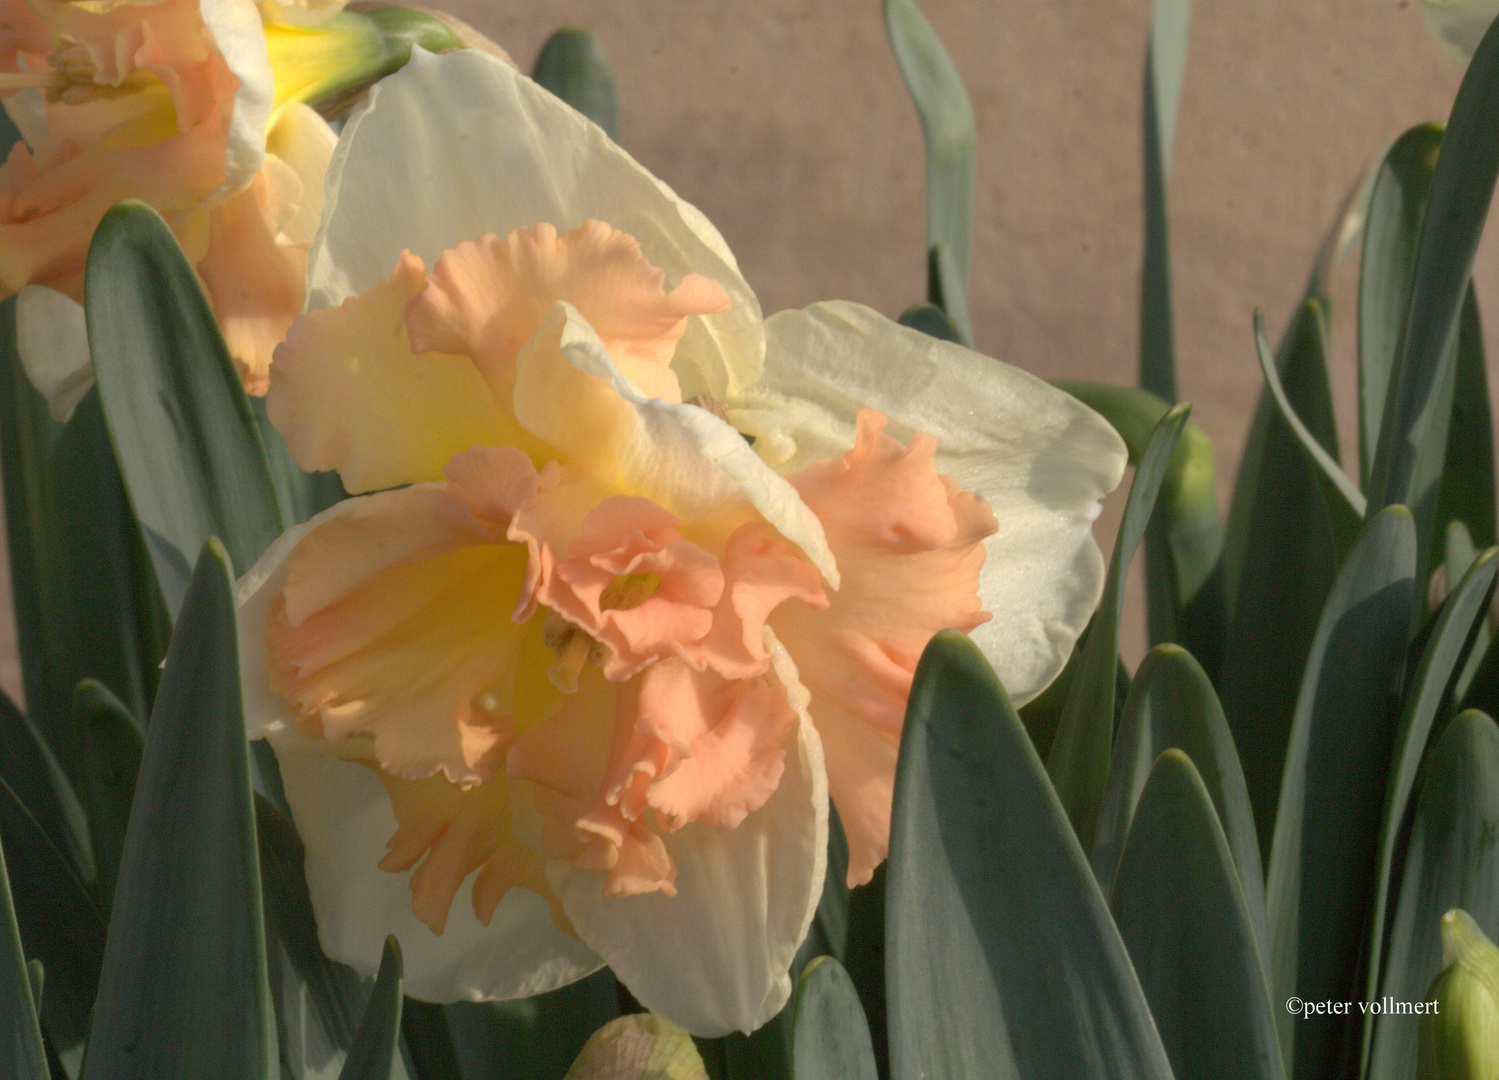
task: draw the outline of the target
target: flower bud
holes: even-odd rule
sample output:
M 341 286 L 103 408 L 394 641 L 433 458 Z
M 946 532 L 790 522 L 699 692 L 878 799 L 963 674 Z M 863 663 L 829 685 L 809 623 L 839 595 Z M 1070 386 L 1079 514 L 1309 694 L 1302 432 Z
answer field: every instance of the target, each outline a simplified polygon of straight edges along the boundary
M 1436 977 L 1425 999 L 1434 1003 L 1434 1011 L 1423 1017 L 1420 1033 L 1417 1080 L 1487 1080 L 1499 1074 L 1499 951 L 1467 913 L 1454 908 L 1443 917 L 1442 927 L 1444 970 Z
M 706 1069 L 689 1032 L 655 1014 L 634 1014 L 621 1017 L 603 1026 L 590 1037 L 567 1074 L 565 1080 L 707 1080 Z

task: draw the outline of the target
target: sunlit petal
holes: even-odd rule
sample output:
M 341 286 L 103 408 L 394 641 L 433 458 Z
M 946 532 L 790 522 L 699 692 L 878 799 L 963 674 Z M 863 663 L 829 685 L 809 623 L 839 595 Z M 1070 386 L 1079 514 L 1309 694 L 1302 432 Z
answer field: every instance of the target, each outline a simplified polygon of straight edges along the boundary
M 407 305 L 427 286 L 420 260 L 405 254 L 396 264 L 396 269 L 362 295 L 347 300 L 338 308 L 312 312 L 296 322 L 276 355 L 275 372 L 267 402 L 269 415 L 299 464 L 309 470 L 337 469 L 347 491 L 360 492 L 441 477 L 443 468 L 454 455 L 469 446 L 516 442 L 503 436 L 516 428 L 490 393 L 479 371 L 467 357 L 411 352 L 404 320 Z
M 386 789 L 373 769 L 328 755 L 323 745 L 290 731 L 273 740 L 298 832 L 306 847 L 306 873 L 324 953 L 369 975 L 377 969 L 385 936 L 394 932 L 403 947 L 403 990 L 423 1000 L 444 1001 L 531 996 L 571 982 L 599 968 L 601 961 L 584 943 L 556 929 L 547 900 L 526 888 L 511 888 L 497 901 L 487 927 L 475 915 L 473 895 L 477 875 L 464 881 L 455 899 L 441 935 L 434 934 L 413 912 L 410 872 L 393 873 L 379 868 L 399 827 Z
M 1126 460 L 1126 449 L 1115 431 L 1094 412 L 1034 376 L 958 346 L 901 327 L 861 305 L 838 302 L 777 314 L 767 323 L 769 345 L 765 382 L 730 404 L 730 417 L 765 445 L 781 447 L 777 467 L 790 472 L 841 454 L 855 443 L 855 414 L 865 406 L 889 417 L 888 434 L 903 443 L 920 431 L 936 438 L 935 470 L 988 501 L 1000 528 L 987 542 L 979 595 L 993 618 L 972 632 L 1016 703 L 1025 703 L 1056 677 L 1092 612 L 1102 588 L 1104 565 L 1090 529 L 1102 497 L 1118 485 Z
M 720 235 L 699 211 L 683 202 L 585 118 L 498 59 L 468 50 L 435 57 L 416 49 L 409 65 L 373 88 L 367 109 L 350 119 L 330 169 L 328 214 L 309 261 L 309 308 L 331 307 L 377 283 L 407 248 L 432 266 L 443 252 L 489 232 L 501 236 L 545 222 L 565 233 L 594 218 L 636 239 L 647 261 L 664 272 L 669 290 L 694 273 L 721 284 L 733 304 L 729 311 L 690 318 L 674 361 L 685 399 L 704 392 L 721 401 L 758 377 L 764 346 L 759 308 Z

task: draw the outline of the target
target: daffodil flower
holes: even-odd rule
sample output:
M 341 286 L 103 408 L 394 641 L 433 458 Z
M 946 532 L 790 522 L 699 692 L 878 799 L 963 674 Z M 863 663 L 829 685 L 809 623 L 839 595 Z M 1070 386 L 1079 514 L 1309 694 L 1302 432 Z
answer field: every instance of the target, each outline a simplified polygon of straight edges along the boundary
M 887 851 L 895 757 L 914 666 L 930 635 L 947 626 L 973 633 L 1017 701 L 1036 695 L 1058 672 L 1101 591 L 1102 561 L 1089 527 L 1126 461 L 1123 443 L 1099 416 L 1035 378 L 847 303 L 823 304 L 765 319 L 719 233 L 589 122 L 510 68 L 476 52 L 416 56 L 349 122 L 330 167 L 323 224 L 309 256 L 309 303 L 273 364 L 268 411 L 303 468 L 337 470 L 354 497 L 282 537 L 240 583 L 242 669 L 250 734 L 270 738 L 307 851 L 306 874 L 328 955 L 372 971 L 387 932 L 401 938 L 408 993 L 438 1001 L 544 992 L 608 963 L 645 1005 L 701 1035 L 754 1029 L 779 1011 L 790 991 L 788 969 L 822 892 L 830 794 L 849 838 L 849 883 L 866 882 Z
M 124 198 L 142 199 L 160 211 L 195 266 L 248 391 L 263 395 L 272 353 L 303 304 L 306 251 L 320 219 L 322 182 L 336 138 L 328 124 L 309 106 L 331 86 L 371 76 L 385 60 L 380 35 L 367 19 L 338 15 L 345 0 L 252 0 L 0 0 L 0 96 L 22 136 L 0 171 L 0 296 L 18 292 L 18 348 L 33 382 L 64 419 L 93 382 L 81 307 L 84 264 L 91 235 L 105 211 Z

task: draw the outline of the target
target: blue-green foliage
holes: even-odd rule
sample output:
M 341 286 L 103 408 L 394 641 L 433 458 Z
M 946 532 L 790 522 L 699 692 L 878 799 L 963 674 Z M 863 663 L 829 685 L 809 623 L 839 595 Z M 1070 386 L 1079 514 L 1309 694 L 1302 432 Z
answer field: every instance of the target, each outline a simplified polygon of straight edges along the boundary
M 1445 130 L 1423 125 L 1391 144 L 1334 224 L 1278 349 L 1257 319 L 1253 338 L 1266 378 L 1225 523 L 1217 509 L 1211 446 L 1177 406 L 1165 186 L 1190 14 L 1185 0 L 1156 0 L 1144 84 L 1146 239 L 1141 305 L 1141 389 L 1063 384 L 1118 427 L 1137 470 L 1101 606 L 1057 686 L 1017 715 L 987 662 L 962 635 L 938 634 L 920 660 L 909 702 L 895 786 L 890 858 L 868 886 L 846 887 L 847 848 L 834 818 L 824 893 L 796 968 L 794 1002 L 759 1033 L 699 1041 L 711 1077 L 890 1080 L 926 1077 L 1398 1078 L 1413 1072 L 1417 1025 L 1410 1016 L 1290 1016 L 1282 1000 L 1418 999 L 1440 966 L 1439 916 L 1460 905 L 1499 937 L 1494 831 L 1499 795 L 1499 644 L 1487 620 L 1498 567 L 1491 413 L 1471 260 L 1499 167 L 1499 35 L 1480 45 Z M 26 709 L 0 697 L 0 1070 L 25 1079 L 188 1076 L 448 1080 L 560 1078 L 589 1033 L 633 1004 L 609 972 L 526 1002 L 440 1006 L 401 999 L 399 950 L 391 943 L 373 984 L 321 954 L 295 828 L 279 809 L 275 776 L 244 750 L 229 564 L 244 570 L 277 533 L 342 497 L 335 477 L 301 473 L 258 406 L 246 400 L 191 267 L 156 213 L 137 203 L 108 214 L 88 259 L 87 316 L 100 387 L 60 424 L 26 381 L 15 350 L 14 300 L 0 305 L 0 444 Z M 906 325 L 965 343 L 975 174 L 974 116 L 954 66 L 913 0 L 885 0 L 886 27 L 927 136 L 929 301 L 901 316 Z M 1328 375 L 1328 279 L 1353 224 L 1366 228 L 1358 294 L 1360 463 L 1339 463 Z M 586 31 L 563 30 L 546 45 L 535 76 L 619 137 L 617 95 L 601 46 Z M 1124 572 L 1143 545 L 1153 649 L 1131 681 L 1117 654 Z

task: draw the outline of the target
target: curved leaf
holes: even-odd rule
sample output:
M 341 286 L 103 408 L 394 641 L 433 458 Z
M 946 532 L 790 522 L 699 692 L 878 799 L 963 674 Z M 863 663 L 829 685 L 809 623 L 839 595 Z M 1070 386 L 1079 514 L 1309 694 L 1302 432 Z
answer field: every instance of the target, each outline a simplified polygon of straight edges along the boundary
M 1213 675 L 1220 669 L 1227 616 L 1222 560 L 1225 527 L 1217 502 L 1213 445 L 1201 428 L 1189 421 L 1184 427 L 1162 483 L 1155 522 L 1147 533 L 1147 571 L 1149 638 L 1155 644 L 1170 641 L 1187 649 Z M 1170 406 L 1148 390 L 1073 380 L 1054 380 L 1052 384 L 1073 395 L 1108 419 L 1128 445 L 1131 464 L 1138 464 L 1154 428 Z M 1150 538 L 1157 526 L 1162 530 L 1162 544 L 1151 545 Z M 1163 559 L 1167 573 L 1151 569 L 1157 559 Z
M 1170 403 L 1177 400 L 1169 250 L 1168 183 L 1178 105 L 1186 58 L 1191 9 L 1190 0 L 1154 0 L 1149 43 L 1146 55 L 1143 105 L 1144 183 L 1144 249 L 1141 274 L 1139 384 Z
M 1467 910 L 1489 937 L 1499 934 L 1499 843 L 1495 843 L 1499 817 L 1499 729 L 1489 717 L 1470 710 L 1452 721 L 1433 747 L 1423 771 L 1394 916 L 1390 923 L 1389 944 L 1380 994 L 1396 1001 L 1420 1001 L 1444 963 L 1439 925 L 1444 914 L 1454 906 Z M 1394 1080 L 1411 1076 L 1416 1064 L 1419 1017 L 1388 1014 L 1377 1019 L 1367 1080 Z
M 1099 607 L 1095 613 L 1047 759 L 1046 768 L 1079 839 L 1088 843 L 1095 834 L 1099 805 L 1108 776 L 1114 718 L 1115 669 L 1117 661 L 1119 623 L 1127 568 L 1144 534 L 1180 434 L 1188 419 L 1191 406 L 1183 404 L 1171 408 L 1160 420 L 1138 464 L 1121 523 Z
M 253 807 L 240 690 L 232 573 L 221 544 L 207 541 L 183 601 L 148 731 L 122 856 L 94 1016 L 81 1080 L 169 1080 L 210 1076 L 224 1080 L 270 1080 L 276 1062 Z
M 68 715 L 74 688 L 82 677 L 97 677 L 140 715 L 145 715 L 155 686 L 169 628 L 140 533 L 130 510 L 96 393 L 87 394 L 65 426 L 52 421 L 43 398 L 32 389 L 15 349 L 15 300 L 0 302 L 0 471 L 3 475 L 13 599 L 28 715 L 70 778 L 77 777 L 79 747 Z
M 45 1032 L 65 1057 L 76 1063 L 86 1037 L 100 973 L 105 939 L 104 923 L 94 898 L 67 860 L 5 782 L 0 779 L 0 837 L 10 857 L 8 866 L 14 906 L 26 955 L 42 960 L 48 975 L 48 991 L 41 1000 L 40 1011 Z
M 1494 447 L 1483 334 L 1476 293 L 1470 281 L 1459 324 L 1453 408 L 1436 512 L 1436 538 L 1435 561 L 1445 558 L 1444 541 L 1451 523 L 1460 522 L 1466 527 L 1474 545 L 1482 549 L 1499 543 L 1499 534 L 1496 530 L 1496 488 Z
M 1435 504 L 1446 451 L 1456 364 L 1456 342 L 1460 312 L 1471 276 L 1473 261 L 1499 173 L 1499 141 L 1492 138 L 1492 119 L 1499 111 L 1499 35 L 1491 27 L 1473 56 L 1454 102 L 1432 178 L 1428 209 L 1423 222 L 1410 289 L 1410 298 L 1387 396 L 1368 492 L 1370 514 L 1393 503 L 1410 507 L 1415 517 L 1418 546 L 1417 572 L 1424 572 L 1432 551 Z
M 72 718 L 77 727 L 81 748 L 80 759 L 79 800 L 86 818 L 97 872 L 95 892 L 104 911 L 110 909 L 143 747 L 142 733 L 135 719 L 111 692 L 96 680 L 85 679 L 76 690 Z
M 794 1074 L 797 1080 L 877 1080 L 877 1071 L 867 1021 L 852 982 L 843 967 L 833 957 L 820 957 L 809 963 L 799 980 L 794 1003 Z
M 1323 612 L 1301 684 L 1289 745 L 1267 881 L 1272 991 L 1277 1002 L 1295 996 L 1308 1001 L 1359 999 L 1364 988 L 1365 930 L 1373 905 L 1373 879 L 1386 784 L 1395 737 L 1395 696 L 1412 619 L 1416 546 L 1412 516 L 1402 507 L 1391 507 L 1371 518 L 1339 573 Z M 1340 1055 L 1356 1051 L 1360 1019 L 1351 1015 L 1296 1016 L 1278 1010 L 1289 1073 L 1302 1079 L 1335 1076 Z
M 1356 540 L 1367 505 L 1364 495 L 1342 470 L 1336 459 L 1326 450 L 1297 414 L 1282 384 L 1270 351 L 1262 313 L 1257 308 L 1254 314 L 1254 329 L 1258 359 L 1267 389 L 1281 418 L 1312 465 L 1321 484 L 1339 556 L 1346 555 Z M 1315 335 L 1324 366 L 1327 358 L 1326 325 L 1320 305 L 1314 300 L 1307 302 L 1306 320 L 1317 329 Z
M 958 71 L 914 0 L 883 0 L 883 12 L 891 47 L 921 120 L 926 147 L 928 243 L 935 278 L 941 281 L 941 294 L 928 297 L 952 316 L 964 344 L 973 342 L 967 316 L 974 194 L 976 134 L 972 108 Z
M 1442 127 L 1435 124 L 1422 124 L 1407 131 L 1389 147 L 1376 168 L 1362 250 L 1358 294 L 1358 322 L 1359 438 L 1362 483 L 1367 486 L 1372 478 L 1374 459 L 1391 376 L 1396 361 L 1400 334 L 1407 313 L 1421 227 L 1429 201 L 1436 160 L 1442 139 Z
M 1261 394 L 1237 475 L 1223 551 L 1225 588 L 1231 610 L 1218 689 L 1240 755 L 1259 832 L 1261 851 L 1270 850 L 1285 755 L 1297 698 L 1297 674 L 1304 669 L 1322 610 L 1338 567 L 1332 523 L 1317 473 L 1277 410 L 1268 389 Z M 1294 317 L 1277 352 L 1277 366 L 1289 401 L 1326 451 L 1336 456 L 1337 440 L 1321 334 L 1312 306 L 1303 303 Z M 1318 292 L 1321 271 L 1314 271 L 1308 293 Z
M 0 958 L 0 1074 L 13 1080 L 51 1080 L 37 1009 L 38 986 L 34 988 L 24 953 L 12 901 L 2 844 L 0 844 L 0 948 L 5 952 Z
M 98 386 L 122 473 L 169 609 L 175 613 L 186 590 L 192 560 L 209 535 L 221 537 L 232 565 L 248 567 L 281 531 L 281 520 L 267 462 L 251 410 L 194 271 L 161 217 L 144 203 L 125 202 L 108 211 L 98 226 L 89 250 L 85 290 L 88 333 Z
M 1284 1073 L 1257 934 L 1235 864 L 1209 793 L 1188 755 L 1172 748 L 1160 754 L 1145 783 L 1121 856 L 1110 904 L 1177 1080 L 1278 1080 Z
M 59 764 L 37 730 L 4 693 L 0 691 L 0 779 L 4 780 L 58 849 L 66 854 L 73 869 L 84 883 L 93 884 L 96 878 L 96 868 L 88 821 L 78 797 Z
M 918 665 L 908 707 L 896 777 L 889 866 L 886 944 L 892 1080 L 1044 1076 L 1169 1078 L 1169 1066 L 1134 972 L 1077 840 L 1017 716 L 988 664 L 967 636 L 946 630 L 932 639 Z
M 1382 978 L 1380 969 L 1388 904 L 1398 884 L 1395 875 L 1397 852 L 1419 768 L 1450 688 L 1492 597 L 1499 564 L 1499 549 L 1490 548 L 1475 560 L 1441 608 L 1429 634 L 1413 676 L 1408 679 L 1392 757 L 1380 833 L 1369 949 L 1372 958 L 1368 978 L 1369 1000 L 1375 999 Z M 1371 1018 L 1365 1023 L 1366 1041 L 1373 1022 Z
M 1243 892 L 1250 925 L 1261 950 L 1268 948 L 1262 862 L 1242 769 L 1218 699 L 1204 671 L 1191 655 L 1174 645 L 1162 645 L 1148 653 L 1137 672 L 1125 704 L 1092 852 L 1092 866 L 1103 890 L 1112 889 L 1119 858 L 1147 780 L 1163 751 L 1174 748 L 1186 753 L 1208 792 L 1227 841 Z

